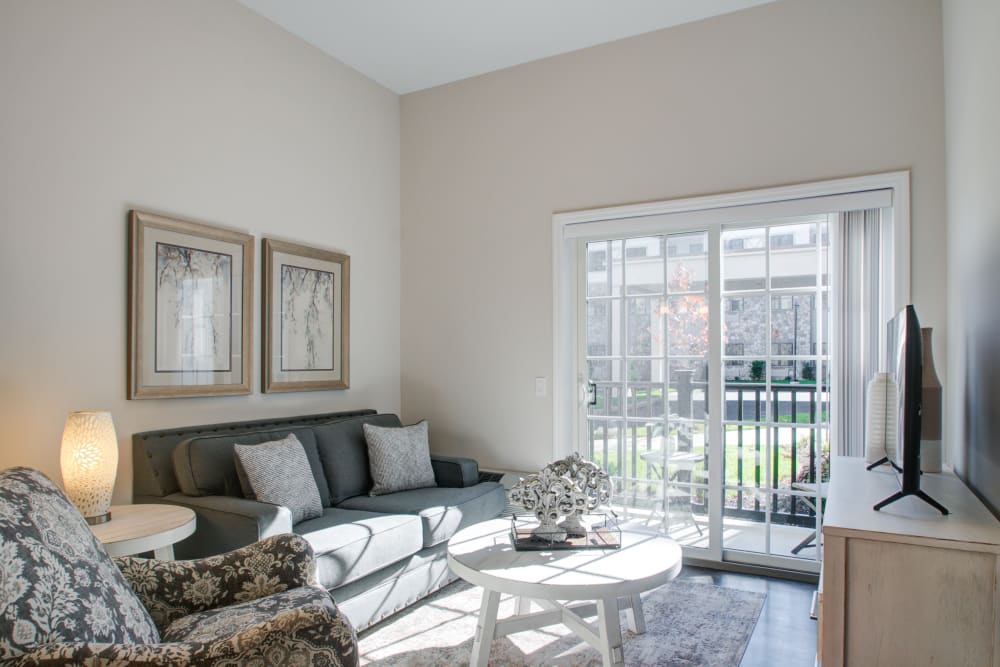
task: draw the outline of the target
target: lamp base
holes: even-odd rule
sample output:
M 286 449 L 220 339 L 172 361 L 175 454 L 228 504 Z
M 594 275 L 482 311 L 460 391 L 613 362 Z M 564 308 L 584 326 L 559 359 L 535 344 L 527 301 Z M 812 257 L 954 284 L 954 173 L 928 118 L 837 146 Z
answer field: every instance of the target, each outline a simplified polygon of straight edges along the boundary
M 111 521 L 111 515 L 110 511 L 104 514 L 92 517 L 84 517 L 86 521 L 89 525 L 98 525 L 106 523 Z

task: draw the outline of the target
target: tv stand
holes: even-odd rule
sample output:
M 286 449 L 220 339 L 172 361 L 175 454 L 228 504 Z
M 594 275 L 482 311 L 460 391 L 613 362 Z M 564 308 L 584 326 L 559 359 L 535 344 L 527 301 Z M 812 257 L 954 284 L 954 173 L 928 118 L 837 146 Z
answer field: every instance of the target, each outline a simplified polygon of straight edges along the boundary
M 1000 523 L 955 474 L 927 473 L 920 481 L 926 493 L 945 502 L 951 514 L 946 518 L 930 505 L 913 499 L 897 502 L 881 511 L 872 511 L 873 504 L 899 490 L 898 476 L 888 467 L 866 473 L 864 458 L 833 457 L 822 531 L 823 560 L 818 603 L 819 625 L 819 661 L 822 667 L 878 666 L 937 667 L 944 665 L 1000 666 Z
M 943 515 L 948 515 L 949 511 L 942 505 L 932 498 L 922 490 L 918 489 L 914 491 L 900 491 L 874 505 L 873 509 L 877 511 L 890 504 L 907 496 L 913 495 L 924 501 L 939 511 Z

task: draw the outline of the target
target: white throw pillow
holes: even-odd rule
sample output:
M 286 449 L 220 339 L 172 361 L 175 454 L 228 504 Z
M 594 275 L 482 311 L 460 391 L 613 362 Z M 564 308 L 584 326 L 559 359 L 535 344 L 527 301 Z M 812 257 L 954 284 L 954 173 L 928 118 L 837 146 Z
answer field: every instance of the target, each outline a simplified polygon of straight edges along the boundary
M 402 427 L 382 427 L 364 424 L 363 428 L 368 450 L 370 471 L 374 483 L 370 492 L 371 496 L 382 495 L 405 490 L 436 486 L 429 450 L 427 420 L 414 425 Z

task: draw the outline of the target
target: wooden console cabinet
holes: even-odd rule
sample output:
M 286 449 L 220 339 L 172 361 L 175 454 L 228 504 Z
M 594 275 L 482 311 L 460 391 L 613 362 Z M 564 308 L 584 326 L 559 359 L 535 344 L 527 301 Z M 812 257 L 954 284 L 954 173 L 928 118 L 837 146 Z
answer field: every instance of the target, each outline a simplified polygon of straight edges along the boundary
M 1000 523 L 963 483 L 952 474 L 923 474 L 920 486 L 952 513 L 945 517 L 916 497 L 907 497 L 876 512 L 871 507 L 900 488 L 895 473 L 885 469 L 867 472 L 862 458 L 834 457 L 831 480 L 823 528 L 823 560 L 819 605 L 819 662 L 823 667 L 898 666 L 1000 667 Z

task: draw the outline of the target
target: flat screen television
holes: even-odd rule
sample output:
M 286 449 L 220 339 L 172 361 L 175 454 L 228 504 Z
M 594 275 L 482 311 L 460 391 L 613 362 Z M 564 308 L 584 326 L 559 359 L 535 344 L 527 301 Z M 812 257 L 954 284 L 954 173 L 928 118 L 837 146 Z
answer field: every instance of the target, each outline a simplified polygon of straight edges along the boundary
M 895 501 L 910 495 L 917 496 L 947 516 L 948 510 L 920 489 L 921 473 L 920 446 L 922 402 L 922 339 L 920 326 L 915 309 L 911 304 L 902 309 L 888 324 L 887 339 L 889 373 L 895 379 L 897 400 L 896 410 L 897 436 L 895 451 L 889 453 L 887 458 L 900 475 L 900 491 L 875 505 L 873 509 L 878 510 Z

